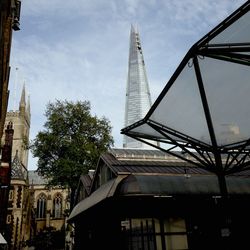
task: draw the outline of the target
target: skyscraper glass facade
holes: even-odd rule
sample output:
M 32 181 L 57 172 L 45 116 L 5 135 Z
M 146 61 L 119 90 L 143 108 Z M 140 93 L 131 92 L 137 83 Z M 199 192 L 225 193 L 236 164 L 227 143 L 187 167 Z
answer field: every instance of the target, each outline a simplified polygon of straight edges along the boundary
M 126 92 L 125 121 L 125 126 L 128 126 L 141 119 L 144 117 L 152 105 L 151 100 L 148 82 L 142 50 L 141 44 L 138 31 L 131 25 L 130 40 L 130 44 L 128 66 L 128 72 Z M 123 146 L 125 148 L 143 148 L 147 147 L 146 144 L 124 135 Z

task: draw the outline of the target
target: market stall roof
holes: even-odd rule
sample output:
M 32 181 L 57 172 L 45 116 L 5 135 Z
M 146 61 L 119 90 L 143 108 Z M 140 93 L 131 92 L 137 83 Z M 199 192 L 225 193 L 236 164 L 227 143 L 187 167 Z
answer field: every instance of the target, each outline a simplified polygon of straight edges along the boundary
M 103 185 L 85 199 L 79 202 L 73 209 L 68 219 L 68 222 L 74 222 L 78 216 L 81 215 L 90 209 L 111 197 L 140 196 L 164 197 L 175 196 L 192 195 L 192 197 L 204 195 L 209 196 L 216 196 L 220 195 L 220 191 L 216 175 L 159 175 L 137 174 L 132 174 L 128 175 L 121 175 Z M 232 176 L 234 177 L 227 177 L 226 179 L 228 187 L 228 191 L 229 195 L 250 195 L 250 179 L 248 178 Z
M 220 190 L 217 178 L 215 175 L 177 175 L 173 176 L 165 175 L 131 175 L 124 179 L 117 189 L 116 194 L 127 196 L 134 195 L 141 195 L 160 196 L 191 195 L 194 197 L 194 195 L 209 195 L 211 196 L 220 195 Z M 230 195 L 250 195 L 250 178 L 231 177 L 227 177 L 226 179 L 228 187 L 228 191 Z
M 221 155 L 226 155 L 227 160 L 222 162 L 224 174 L 229 174 L 249 167 L 250 163 L 250 91 L 250 19 L 250 2 L 249 0 L 205 36 L 192 46 L 147 114 L 143 119 L 121 130 L 121 133 L 156 147 L 153 142 L 157 141 L 161 143 L 160 149 L 174 155 L 173 150 L 181 150 L 195 158 L 196 164 L 215 173 L 221 161 Z M 186 157 L 178 156 L 184 160 Z
M 68 219 L 69 222 L 73 220 L 73 219 L 85 211 L 101 202 L 108 198 L 113 196 L 119 183 L 128 175 L 121 175 L 123 176 L 119 176 L 116 178 L 111 180 L 104 184 L 95 191 L 88 197 L 78 203 L 73 209 Z

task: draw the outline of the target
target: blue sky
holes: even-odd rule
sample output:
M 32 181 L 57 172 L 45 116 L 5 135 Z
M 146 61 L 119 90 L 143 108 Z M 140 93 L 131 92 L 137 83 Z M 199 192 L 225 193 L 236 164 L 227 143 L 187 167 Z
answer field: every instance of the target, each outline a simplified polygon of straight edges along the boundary
M 132 0 L 73 0 L 69 1 L 53 0 L 36 1 L 32 0 L 22 0 L 20 26 L 21 30 L 13 33 L 11 53 L 11 65 L 9 110 L 17 109 L 22 87 L 25 81 L 26 91 L 30 96 L 31 108 L 31 124 L 30 139 L 34 139 L 37 133 L 42 130 L 45 119 L 44 115 L 46 104 L 57 100 L 67 100 L 71 101 L 84 100 L 90 101 L 92 113 L 100 117 L 104 116 L 109 119 L 112 126 L 112 132 L 115 142 L 115 147 L 122 147 L 122 136 L 119 131 L 124 127 L 125 94 L 128 64 L 129 38 L 131 24 L 137 25 L 139 30 L 152 99 L 153 103 L 191 46 L 246 1 L 240 0 Z M 28 169 L 36 169 L 36 161 L 30 153 Z

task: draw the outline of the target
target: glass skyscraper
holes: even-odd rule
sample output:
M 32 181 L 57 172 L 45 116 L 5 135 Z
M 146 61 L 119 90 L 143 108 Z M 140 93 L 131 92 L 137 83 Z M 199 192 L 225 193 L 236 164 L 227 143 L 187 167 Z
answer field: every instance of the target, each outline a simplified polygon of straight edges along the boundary
M 135 29 L 131 24 L 130 39 L 129 57 L 128 64 L 128 72 L 126 92 L 125 115 L 125 127 L 128 126 L 145 117 L 146 114 L 152 105 L 147 76 L 145 66 L 139 34 L 138 29 Z M 123 148 L 144 148 L 148 147 L 146 144 L 124 135 Z

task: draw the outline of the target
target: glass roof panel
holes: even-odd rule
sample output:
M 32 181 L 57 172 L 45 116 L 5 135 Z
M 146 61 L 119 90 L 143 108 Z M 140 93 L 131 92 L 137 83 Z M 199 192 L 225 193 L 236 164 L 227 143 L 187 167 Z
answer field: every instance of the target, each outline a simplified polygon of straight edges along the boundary
M 159 133 L 146 123 L 143 124 L 134 128 L 129 131 L 134 132 L 135 132 L 141 135 L 146 134 L 148 136 L 156 137 L 158 138 L 165 139 L 165 137 Z
M 250 90 L 250 70 L 249 66 L 208 58 L 199 59 L 200 67 L 206 94 L 217 141 L 219 146 L 242 141 L 250 138 L 250 100 L 249 96 Z
M 215 37 L 208 43 L 211 44 L 230 43 L 240 43 L 249 42 L 250 40 L 250 31 L 249 33 L 250 27 L 250 12 L 248 12 L 245 14 L 228 27 L 223 31 Z
M 142 138 L 144 138 L 146 137 L 142 135 L 150 136 L 152 139 L 152 137 L 164 140 L 165 142 L 170 141 L 165 137 L 167 136 L 164 136 L 160 133 L 155 130 L 149 125 L 146 123 L 143 124 L 130 130 L 133 133 L 135 133 Z M 169 136 L 174 140 L 180 141 L 177 137 L 170 135 Z
M 151 116 L 150 119 L 155 121 L 169 128 L 173 129 L 193 138 L 199 140 L 208 144 L 211 144 L 210 138 L 203 109 L 202 104 L 195 73 L 194 72 L 194 67 L 192 64 L 188 63 L 184 68 L 173 84 L 158 105 Z

